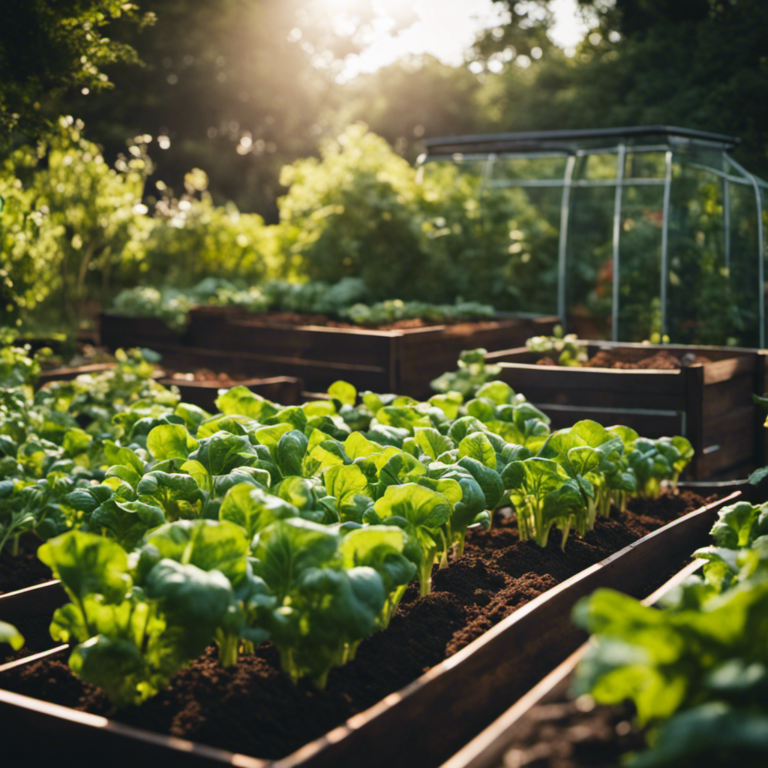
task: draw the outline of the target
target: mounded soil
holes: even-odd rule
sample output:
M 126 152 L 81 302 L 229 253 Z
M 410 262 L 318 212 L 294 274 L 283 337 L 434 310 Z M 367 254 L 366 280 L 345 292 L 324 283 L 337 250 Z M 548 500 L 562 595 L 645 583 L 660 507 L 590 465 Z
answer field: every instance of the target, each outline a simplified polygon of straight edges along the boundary
M 676 370 L 696 364 L 704 364 L 712 362 L 709 358 L 692 353 L 678 355 L 666 350 L 659 350 L 650 355 L 647 350 L 637 349 L 607 349 L 599 351 L 580 366 L 586 368 L 652 370 Z M 558 364 L 552 357 L 544 357 L 537 361 L 537 365 L 544 365 L 553 366 Z
M 246 319 L 256 324 L 282 326 L 319 326 L 344 329 L 393 330 L 401 330 L 416 329 L 435 326 L 455 325 L 471 323 L 474 328 L 481 329 L 495 326 L 495 321 L 477 321 L 450 319 L 438 321 L 432 321 L 420 318 L 405 319 L 378 325 L 362 325 L 335 319 L 319 314 L 302 314 L 290 312 L 269 312 L 256 315 L 243 314 L 239 319 Z
M 599 522 L 584 540 L 571 534 L 564 554 L 559 547 L 559 535 L 554 531 L 546 550 L 519 540 L 514 516 L 498 521 L 491 532 L 469 531 L 464 555 L 433 575 L 433 593 L 421 599 L 416 585 L 410 586 L 389 628 L 362 642 L 355 661 L 331 672 L 326 690 L 318 691 L 305 680 L 295 687 L 279 669 L 277 651 L 268 643 L 230 669 L 221 668 L 213 647 L 175 676 L 167 689 L 142 705 L 118 712 L 100 690 L 77 679 L 67 666 L 65 658 L 43 660 L 2 675 L 0 687 L 96 714 L 112 717 L 124 723 L 263 758 L 283 757 L 418 678 L 422 673 L 459 651 L 490 628 L 538 595 L 670 521 L 709 502 L 688 490 L 679 495 L 662 497 L 658 502 L 631 501 L 630 511 Z M 659 585 L 672 574 L 654 573 Z

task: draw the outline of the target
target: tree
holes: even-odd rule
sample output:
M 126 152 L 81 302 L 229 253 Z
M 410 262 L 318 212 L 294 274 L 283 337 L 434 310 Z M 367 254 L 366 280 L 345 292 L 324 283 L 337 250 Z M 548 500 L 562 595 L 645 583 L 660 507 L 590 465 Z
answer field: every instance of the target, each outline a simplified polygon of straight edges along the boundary
M 143 25 L 153 20 L 151 15 L 140 15 L 136 6 L 123 0 L 24 0 L 24 2 L 4 2 L 0 27 L 0 142 L 7 145 L 12 131 L 18 130 L 29 140 L 36 140 L 53 125 L 57 116 L 50 111 L 50 99 L 65 89 L 77 87 L 86 90 L 106 88 L 110 83 L 102 67 L 117 61 L 136 61 L 135 53 L 130 46 L 110 39 L 101 33 L 104 28 L 120 18 Z
M 595 25 L 571 58 L 552 46 L 526 70 L 510 65 L 500 74 L 489 76 L 479 98 L 489 115 L 488 130 L 509 130 L 605 127 L 650 124 L 676 125 L 740 136 L 743 142 L 735 155 L 752 171 L 768 176 L 768 50 L 764 33 L 768 25 L 768 4 L 760 0 L 619 0 L 609 4 L 599 0 L 580 0 L 580 4 L 590 15 Z

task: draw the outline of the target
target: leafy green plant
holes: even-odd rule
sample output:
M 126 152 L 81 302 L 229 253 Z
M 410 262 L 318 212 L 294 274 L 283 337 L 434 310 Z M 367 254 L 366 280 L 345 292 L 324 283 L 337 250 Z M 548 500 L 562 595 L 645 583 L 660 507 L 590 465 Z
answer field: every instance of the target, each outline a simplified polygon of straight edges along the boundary
M 578 366 L 587 361 L 587 351 L 584 345 L 580 344 L 576 334 L 563 334 L 562 326 L 556 325 L 553 329 L 553 336 L 537 336 L 529 338 L 526 342 L 526 347 L 529 351 L 537 354 L 541 357 L 552 357 L 559 366 Z
M 450 392 L 457 392 L 466 398 L 473 396 L 483 385 L 495 379 L 500 372 L 500 367 L 493 365 L 487 365 L 485 361 L 487 350 L 478 347 L 478 349 L 461 351 L 458 362 L 458 370 L 454 372 L 447 372 L 431 382 L 430 385 L 434 391 L 443 394 Z
M 629 699 L 636 707 L 638 723 L 648 729 L 649 750 L 629 757 L 627 764 L 633 768 L 657 768 L 706 764 L 720 766 L 732 765 L 736 756 L 747 765 L 761 765 L 767 755 L 765 697 L 768 686 L 768 660 L 763 639 L 768 616 L 768 548 L 765 537 L 754 538 L 763 511 L 745 502 L 722 509 L 712 533 L 720 547 L 709 547 L 694 553 L 707 560 L 702 574 L 690 578 L 666 597 L 661 610 L 647 607 L 632 598 L 609 590 L 599 590 L 575 606 L 574 621 L 595 635 L 577 672 L 574 693 L 590 693 L 598 703 L 613 704 Z

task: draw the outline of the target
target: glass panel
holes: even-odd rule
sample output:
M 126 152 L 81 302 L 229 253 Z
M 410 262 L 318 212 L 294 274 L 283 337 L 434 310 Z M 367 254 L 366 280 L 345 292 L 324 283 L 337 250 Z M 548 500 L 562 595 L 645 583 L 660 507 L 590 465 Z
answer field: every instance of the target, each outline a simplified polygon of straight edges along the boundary
M 579 164 L 578 171 L 579 175 L 578 178 L 588 180 L 609 180 L 616 179 L 618 163 L 618 159 L 616 154 L 591 154 L 583 157 L 583 162 Z
M 655 178 L 663 181 L 665 173 L 665 154 L 662 152 L 645 152 L 635 153 L 630 150 L 626 157 L 625 178 Z
M 527 313 L 555 314 L 557 310 L 557 262 L 559 234 L 560 207 L 562 192 L 561 187 L 527 187 L 523 188 L 486 188 L 482 200 L 482 208 L 484 239 L 493 243 L 494 252 L 486 257 L 493 260 L 499 277 L 486 287 L 490 303 L 501 309 Z
M 543 179 L 552 180 L 562 180 L 565 174 L 566 156 L 546 157 L 502 156 L 495 159 L 491 179 L 539 180 Z
M 576 187 L 572 191 L 566 262 L 566 325 L 568 332 L 574 332 L 584 339 L 611 339 L 612 293 L 613 268 L 612 261 L 612 235 L 615 188 L 611 186 L 598 187 Z
M 755 287 L 758 283 L 758 262 L 755 256 L 756 249 L 754 192 L 749 186 L 727 183 L 730 235 L 727 250 L 724 211 L 726 186 L 720 178 L 703 170 L 684 166 L 675 170 L 671 197 L 672 213 L 670 220 L 668 317 L 668 331 L 673 342 L 684 343 L 754 346 L 758 339 L 758 295 Z
M 663 186 L 625 186 L 623 193 L 621 215 L 619 258 L 619 338 L 624 341 L 638 342 L 649 339 L 653 333 L 661 333 L 660 266 L 663 213 Z

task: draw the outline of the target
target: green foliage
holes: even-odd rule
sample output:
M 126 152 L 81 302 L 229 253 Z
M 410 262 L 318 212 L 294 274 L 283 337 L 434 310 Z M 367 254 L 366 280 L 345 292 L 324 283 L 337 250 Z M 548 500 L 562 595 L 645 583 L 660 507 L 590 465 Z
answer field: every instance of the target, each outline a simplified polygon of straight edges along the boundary
M 578 336 L 574 334 L 563 335 L 562 325 L 554 327 L 553 336 L 535 336 L 526 340 L 526 347 L 529 351 L 537 354 L 541 357 L 551 357 L 559 366 L 578 366 L 587 360 L 587 350 L 585 346 L 578 343 Z
M 437 392 L 443 394 L 450 392 L 456 392 L 466 398 L 472 397 L 482 386 L 495 379 L 501 370 L 498 366 L 486 364 L 485 357 L 487 350 L 480 348 L 473 350 L 465 350 L 460 353 L 458 364 L 458 370 L 454 372 L 447 372 L 431 382 L 430 386 Z
M 136 213 L 142 197 L 145 177 L 151 167 L 141 142 L 131 144 L 131 158 L 120 158 L 113 169 L 106 163 L 98 148 L 82 137 L 83 123 L 63 117 L 58 129 L 40 148 L 22 147 L 11 154 L 0 167 L 0 195 L 7 201 L 0 217 L 0 249 L 4 257 L 0 280 L 0 320 L 9 325 L 20 321 L 55 324 L 64 320 L 72 323 L 83 309 L 87 299 L 107 296 L 113 283 L 131 278 L 142 255 L 141 242 L 146 233 L 148 221 Z
M 107 75 L 101 70 L 104 66 L 119 61 L 135 61 L 135 52 L 131 47 L 112 40 L 101 32 L 104 27 L 122 17 L 137 23 L 141 18 L 136 5 L 118 0 L 85 0 L 50 4 L 44 0 L 30 0 L 29 2 L 8 4 L 4 9 L 2 28 L 0 32 L 0 140 L 5 139 L 12 130 L 20 130 L 34 137 L 49 127 L 48 114 L 40 109 L 53 95 L 68 88 L 101 89 L 110 85 Z M 144 23 L 153 20 L 150 13 L 143 18 Z
M 185 193 L 178 198 L 166 196 L 157 203 L 151 229 L 144 245 L 144 257 L 141 280 L 158 284 L 166 282 L 178 287 L 191 285 L 207 278 L 236 278 L 249 284 L 292 273 L 289 261 L 283 258 L 281 232 L 278 228 L 265 226 L 262 216 L 251 213 L 241 213 L 232 202 L 216 207 L 208 190 L 208 175 L 200 169 L 194 169 L 184 177 Z
M 634 599 L 609 590 L 599 590 L 579 603 L 573 613 L 576 623 L 595 634 L 577 671 L 575 693 L 590 693 L 598 703 L 610 704 L 629 700 L 635 705 L 639 724 L 647 727 L 649 748 L 626 761 L 633 768 L 655 768 L 698 765 L 729 766 L 736 760 L 746 765 L 762 764 L 768 754 L 764 705 L 768 682 L 768 660 L 763 639 L 768 620 L 768 552 L 765 537 L 755 539 L 749 524 L 756 522 L 759 508 L 740 503 L 721 510 L 720 519 L 713 529 L 715 540 L 734 548 L 708 547 L 694 554 L 706 560 L 702 575 L 692 576 L 665 596 L 660 610 L 642 605 Z
M 18 650 L 24 645 L 24 639 L 23 637 L 14 626 L 5 622 L 0 622 L 0 643 L 5 643 L 11 646 L 14 651 Z

